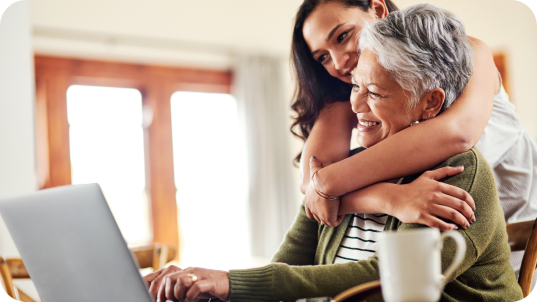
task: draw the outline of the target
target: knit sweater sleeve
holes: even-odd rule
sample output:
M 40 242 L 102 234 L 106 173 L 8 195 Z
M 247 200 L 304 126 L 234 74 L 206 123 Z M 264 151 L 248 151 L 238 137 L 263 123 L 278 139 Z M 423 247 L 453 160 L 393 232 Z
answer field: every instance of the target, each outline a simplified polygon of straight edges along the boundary
M 372 258 L 368 261 L 363 261 L 355 263 L 324 265 L 313 265 L 318 242 L 319 224 L 314 220 L 307 218 L 303 205 L 294 223 L 288 232 L 282 244 L 272 260 L 272 264 L 259 268 L 240 270 L 230 270 L 229 275 L 231 291 L 230 296 L 230 302 L 243 301 L 294 301 L 300 298 L 326 296 L 333 296 L 353 286 L 366 282 L 379 279 L 377 269 L 377 258 Z
M 367 261 L 361 261 L 354 263 L 307 266 L 292 266 L 281 263 L 275 263 L 264 267 L 244 270 L 233 270 L 229 272 L 230 286 L 231 284 L 230 302 L 255 301 L 295 301 L 301 298 L 330 296 L 332 297 L 354 286 L 379 279 L 377 259 L 372 257 Z

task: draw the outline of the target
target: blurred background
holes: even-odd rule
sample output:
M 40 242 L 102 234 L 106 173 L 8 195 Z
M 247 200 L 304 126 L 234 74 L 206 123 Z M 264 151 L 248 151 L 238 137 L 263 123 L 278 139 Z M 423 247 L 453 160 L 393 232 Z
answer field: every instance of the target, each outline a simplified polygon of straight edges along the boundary
M 175 0 L 23 0 L 12 5 L 4 15 L 0 24 L 0 51 L 0 197 L 68 184 L 99 182 L 128 244 L 136 246 L 159 242 L 178 247 L 176 263 L 181 266 L 199 266 L 226 270 L 267 264 L 292 222 L 303 199 L 299 191 L 299 173 L 291 161 L 302 148 L 302 142 L 290 135 L 291 113 L 289 106 L 293 90 L 289 56 L 293 18 L 302 0 L 199 0 L 195 1 Z M 459 15 L 465 23 L 468 34 L 480 38 L 490 46 L 507 90 L 527 132 L 537 139 L 537 25 L 535 16 L 524 4 L 511 0 L 428 0 Z M 0 256 L 16 257 L 18 253 L 4 225 L 0 220 Z M 394 0 L 400 9 L 416 1 Z M 21 284 L 29 292 L 30 284 Z

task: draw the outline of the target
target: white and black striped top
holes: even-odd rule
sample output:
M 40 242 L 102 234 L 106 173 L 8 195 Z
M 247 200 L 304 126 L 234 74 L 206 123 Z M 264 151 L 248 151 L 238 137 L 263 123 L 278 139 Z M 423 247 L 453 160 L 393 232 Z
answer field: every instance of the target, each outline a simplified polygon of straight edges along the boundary
M 356 262 L 362 260 L 366 260 L 370 257 L 377 251 L 378 242 L 378 236 L 384 229 L 388 215 L 386 214 L 371 214 L 357 213 L 353 215 L 337 253 L 333 264 L 352 262 Z M 402 183 L 403 177 L 397 183 L 398 185 Z
M 376 252 L 378 244 L 377 242 L 379 234 L 383 231 L 388 215 L 386 214 L 368 214 L 358 213 L 353 215 L 337 253 L 334 262 L 336 264 L 340 263 L 355 262 L 361 260 L 366 260 Z

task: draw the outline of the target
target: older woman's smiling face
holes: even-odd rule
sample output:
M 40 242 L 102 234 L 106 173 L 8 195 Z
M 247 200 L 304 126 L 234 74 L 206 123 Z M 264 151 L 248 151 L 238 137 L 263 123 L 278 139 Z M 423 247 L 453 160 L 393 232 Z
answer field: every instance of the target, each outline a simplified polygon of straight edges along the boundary
M 360 56 L 357 68 L 353 71 L 353 87 L 351 97 L 352 110 L 356 113 L 359 121 L 358 126 L 358 143 L 363 147 L 368 148 L 409 126 L 413 121 L 421 120 L 421 110 L 417 107 L 409 111 L 407 106 L 410 100 L 410 92 L 405 92 L 403 88 L 395 81 L 390 76 L 387 71 L 377 60 L 377 55 L 372 51 L 365 49 Z

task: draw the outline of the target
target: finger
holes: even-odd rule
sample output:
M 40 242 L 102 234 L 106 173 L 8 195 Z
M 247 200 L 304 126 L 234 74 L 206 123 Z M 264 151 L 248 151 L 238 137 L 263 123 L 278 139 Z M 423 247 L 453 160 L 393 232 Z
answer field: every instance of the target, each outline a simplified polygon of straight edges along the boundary
M 435 180 L 439 180 L 448 177 L 456 175 L 464 171 L 464 166 L 460 166 L 454 167 L 447 166 L 434 170 L 425 172 L 423 175 L 431 179 Z
M 305 208 L 306 214 L 309 219 L 314 219 L 314 218 L 308 206 L 305 206 Z
M 329 217 L 325 219 L 322 220 L 326 222 L 324 223 L 331 227 L 337 227 L 338 223 L 337 222 L 338 216 L 334 217 Z
M 165 268 L 162 268 L 149 274 L 144 277 L 144 280 L 150 283 L 151 282 L 156 278 L 161 275 Z
M 318 171 L 318 170 L 322 168 L 322 165 L 320 161 L 314 156 L 313 155 L 310 159 L 310 177 L 312 177 L 314 173 Z
M 336 227 L 340 224 L 345 216 L 346 215 L 339 215 L 337 218 L 336 224 L 337 223 Z
M 436 206 L 442 207 L 440 208 L 436 208 L 435 211 L 442 211 L 441 213 L 431 213 L 441 218 L 448 219 L 456 224 L 464 227 L 468 224 L 474 222 L 474 213 L 470 207 L 464 201 L 454 197 L 447 195 L 443 195 L 435 202 L 437 202 Z M 443 211 L 447 208 L 454 211 Z M 450 216 L 444 216 L 446 215 L 452 215 Z M 434 209 L 434 207 L 431 208 Z
M 433 205 L 431 208 L 431 214 L 436 216 L 450 221 L 456 224 L 463 229 L 467 230 L 470 225 L 467 219 L 459 212 L 450 207 L 445 206 L 441 205 Z
M 191 287 L 193 282 L 191 278 L 187 275 L 182 275 L 178 280 L 175 285 L 174 291 L 175 297 L 178 301 L 183 301 L 184 299 L 185 294 L 189 287 Z
M 165 283 L 165 287 L 164 294 L 166 299 L 165 301 L 169 300 L 173 300 L 175 299 L 174 294 L 174 290 L 176 282 L 176 278 L 174 277 L 169 276 L 168 278 L 167 276 Z
M 455 224 L 445 222 L 438 218 L 433 216 L 429 216 L 424 220 L 423 224 L 429 226 L 429 227 L 438 229 L 441 231 L 447 231 L 459 229 L 458 228 Z
M 202 280 L 195 282 L 188 290 L 186 294 L 185 301 L 192 301 L 201 294 L 204 293 L 209 293 L 214 294 L 214 281 L 210 280 Z
M 167 300 L 165 297 L 165 289 L 167 281 L 168 278 L 169 280 L 169 275 L 166 275 L 160 283 L 156 297 L 156 302 L 162 302 Z
M 314 218 L 317 222 L 322 224 L 323 223 L 320 219 L 316 214 L 312 213 L 312 214 Z
M 173 266 L 169 266 L 169 267 L 162 269 L 161 273 L 155 278 L 153 280 L 149 288 L 149 292 L 153 299 L 157 300 L 157 295 L 159 290 L 161 286 L 162 281 L 165 276 L 181 270 L 177 267 Z
M 458 187 L 443 183 L 441 185 L 442 192 L 446 194 L 454 197 L 464 201 L 474 212 L 476 208 L 475 206 L 475 202 L 472 196 L 466 191 Z
M 475 221 L 475 216 L 474 212 L 466 200 L 459 199 L 448 194 L 441 194 L 437 203 L 449 207 L 459 212 L 466 218 L 467 222 L 472 223 Z M 459 221 L 455 221 L 453 222 L 459 223 Z

